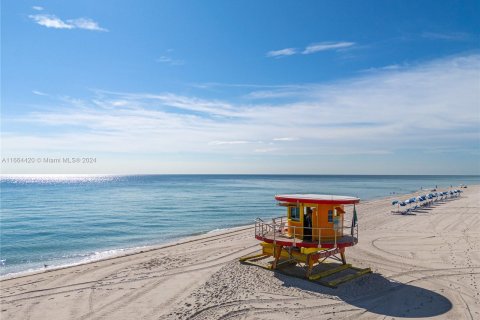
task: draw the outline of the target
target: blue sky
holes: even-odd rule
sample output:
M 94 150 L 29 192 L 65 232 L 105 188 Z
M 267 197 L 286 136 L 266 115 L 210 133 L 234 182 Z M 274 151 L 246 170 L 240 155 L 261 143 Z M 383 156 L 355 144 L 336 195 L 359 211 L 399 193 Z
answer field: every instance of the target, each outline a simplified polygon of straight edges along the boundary
M 289 173 L 332 174 L 480 174 L 480 5 L 477 1 L 116 1 L 2 1 L 2 158 L 21 157 L 95 157 L 96 164 L 2 164 L 2 173 Z

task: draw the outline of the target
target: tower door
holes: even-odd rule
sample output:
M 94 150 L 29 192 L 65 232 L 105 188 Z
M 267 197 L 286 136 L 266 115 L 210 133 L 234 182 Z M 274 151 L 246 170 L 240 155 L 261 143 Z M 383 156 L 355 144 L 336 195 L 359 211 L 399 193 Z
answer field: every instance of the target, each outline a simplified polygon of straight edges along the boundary
M 306 206 L 304 207 L 303 226 L 303 240 L 310 241 L 312 240 L 312 236 L 313 218 L 313 211 L 311 207 Z

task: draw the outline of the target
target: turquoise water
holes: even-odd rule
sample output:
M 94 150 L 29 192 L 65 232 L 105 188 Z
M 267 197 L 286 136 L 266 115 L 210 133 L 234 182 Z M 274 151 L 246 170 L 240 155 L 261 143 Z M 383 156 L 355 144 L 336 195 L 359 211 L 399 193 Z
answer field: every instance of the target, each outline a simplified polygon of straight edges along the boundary
M 0 184 L 1 190 L 1 224 L 0 243 L 1 275 L 43 268 L 45 264 L 51 267 L 81 262 L 106 256 L 128 249 L 160 243 L 195 234 L 252 223 L 256 217 L 269 217 L 283 215 L 283 209 L 275 205 L 274 195 L 284 193 L 319 193 L 357 196 L 364 200 L 387 196 L 393 193 L 408 193 L 422 188 L 445 187 L 480 183 L 480 176 L 346 176 L 218 175 L 147 175 L 125 176 L 41 176 L 2 176 Z

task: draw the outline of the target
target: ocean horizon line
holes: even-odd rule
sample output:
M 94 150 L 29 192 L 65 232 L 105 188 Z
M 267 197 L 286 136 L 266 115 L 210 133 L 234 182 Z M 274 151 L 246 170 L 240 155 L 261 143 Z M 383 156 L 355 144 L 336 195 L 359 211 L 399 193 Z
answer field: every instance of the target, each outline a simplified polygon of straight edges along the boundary
M 11 176 L 358 176 L 362 177 L 379 176 L 396 177 L 394 176 L 411 177 L 434 177 L 438 176 L 453 177 L 463 176 L 470 177 L 480 177 L 480 174 L 384 174 L 380 173 L 376 174 L 350 173 L 276 173 L 0 173 L 0 178 Z

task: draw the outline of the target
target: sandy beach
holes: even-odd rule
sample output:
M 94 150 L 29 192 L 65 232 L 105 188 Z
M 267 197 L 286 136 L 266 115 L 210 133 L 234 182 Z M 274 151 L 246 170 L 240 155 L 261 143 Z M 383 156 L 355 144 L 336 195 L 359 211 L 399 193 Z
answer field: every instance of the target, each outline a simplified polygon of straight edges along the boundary
M 357 206 L 360 233 L 358 245 L 347 250 L 347 261 L 358 267 L 370 267 L 374 272 L 342 285 L 335 289 L 238 262 L 239 257 L 259 251 L 259 243 L 253 236 L 253 226 L 237 228 L 224 232 L 210 233 L 135 253 L 78 266 L 55 270 L 47 270 L 35 274 L 1 280 L 1 319 L 257 319 L 480 319 L 480 186 L 469 186 L 459 198 L 438 203 L 431 207 L 416 211 L 415 215 L 392 215 L 391 199 L 407 199 L 407 195 L 362 202 Z

